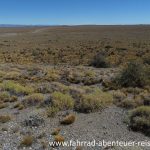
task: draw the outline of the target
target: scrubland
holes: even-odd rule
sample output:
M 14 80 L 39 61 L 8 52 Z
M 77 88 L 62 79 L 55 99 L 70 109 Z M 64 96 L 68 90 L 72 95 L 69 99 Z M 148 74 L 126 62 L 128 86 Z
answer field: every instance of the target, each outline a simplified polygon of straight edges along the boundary
M 0 149 L 4 150 L 13 149 L 36 149 L 40 150 L 47 149 L 99 149 L 99 147 L 49 147 L 48 142 L 53 141 L 57 141 L 64 142 L 72 139 L 74 140 L 89 141 L 93 139 L 97 140 L 109 140 L 113 141 L 117 140 L 128 141 L 150 141 L 150 131 L 150 26 L 72 26 L 52 27 L 4 28 L 0 28 Z M 103 149 L 126 150 L 126 148 L 112 147 L 103 147 Z M 134 148 L 130 147 L 129 150 L 142 149 L 147 150 L 149 147 L 142 147 Z

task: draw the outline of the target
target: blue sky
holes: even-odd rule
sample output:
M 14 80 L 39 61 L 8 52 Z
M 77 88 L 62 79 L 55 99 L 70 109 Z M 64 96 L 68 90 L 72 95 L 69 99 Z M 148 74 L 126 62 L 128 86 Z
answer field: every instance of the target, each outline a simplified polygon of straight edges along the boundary
M 66 25 L 89 24 L 150 24 L 150 0 L 0 0 L 0 24 L 33 24 Z

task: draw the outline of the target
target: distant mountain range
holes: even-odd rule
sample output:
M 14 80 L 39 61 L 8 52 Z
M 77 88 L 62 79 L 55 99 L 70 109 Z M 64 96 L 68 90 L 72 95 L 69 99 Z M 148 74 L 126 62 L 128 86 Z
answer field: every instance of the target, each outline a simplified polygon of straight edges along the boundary
M 43 27 L 41 26 L 45 27 L 49 25 L 21 25 L 7 24 L 0 24 L 0 27 Z
M 59 26 L 57 27 L 62 26 L 66 27 L 71 26 L 149 26 L 150 24 L 128 24 L 130 25 L 126 24 L 122 24 L 118 25 L 120 24 L 116 25 L 103 25 L 89 24 L 90 25 L 87 24 L 83 25 L 85 24 L 81 25 L 19 25 L 15 24 L 17 25 L 13 24 L 0 24 L 1 29 L 3 27 L 44 27 L 55 26 Z

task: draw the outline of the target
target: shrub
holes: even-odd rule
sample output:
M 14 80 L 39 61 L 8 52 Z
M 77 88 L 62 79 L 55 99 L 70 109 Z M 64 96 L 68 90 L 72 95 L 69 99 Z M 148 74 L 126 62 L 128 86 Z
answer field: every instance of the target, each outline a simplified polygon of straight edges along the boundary
M 82 150 L 82 147 L 81 146 L 77 146 L 75 150 Z
M 113 99 L 111 94 L 104 92 L 103 92 L 99 89 L 95 89 L 94 92 L 87 94 L 83 94 L 80 99 L 77 103 L 75 107 L 76 110 L 78 111 L 87 113 L 92 112 L 99 110 L 100 110 L 111 104 L 112 104 Z
M 46 73 L 46 75 L 45 79 L 48 81 L 55 81 L 60 79 L 60 76 L 58 71 L 54 69 L 48 69 Z
M 55 142 L 61 142 L 59 143 L 63 142 L 62 143 L 65 141 L 64 137 L 60 135 L 56 135 L 55 138 Z
M 4 102 L 8 102 L 10 99 L 10 94 L 6 91 L 4 91 L 0 93 L 0 101 Z
M 50 134 L 53 135 L 58 135 L 61 130 L 60 128 L 58 128 L 54 129 L 54 131 Z
M 52 84 L 53 88 L 54 91 L 58 91 L 63 93 L 67 93 L 69 90 L 69 86 L 67 86 L 61 83 L 57 82 L 53 82 Z
M 124 98 L 125 100 L 126 96 L 125 93 L 124 93 L 119 90 L 115 91 L 113 93 L 114 102 L 116 103 L 121 102 Z
M 143 57 L 143 62 L 146 64 L 150 65 L 150 54 L 147 55 Z
M 135 109 L 129 112 L 129 125 L 132 129 L 137 131 L 141 131 L 148 134 L 149 136 L 150 134 L 150 106 L 142 106 L 138 107 Z
M 73 71 L 69 72 L 69 74 L 67 76 L 67 80 L 71 83 L 77 84 L 82 82 L 83 81 L 84 73 L 80 71 L 76 71 L 72 72 Z
M 8 115 L 1 115 L 0 118 L 0 123 L 5 123 L 11 120 L 11 117 Z
M 8 104 L 2 102 L 1 104 L 0 102 L 0 109 L 2 109 L 8 107 Z
M 16 102 L 18 99 L 18 97 L 16 96 L 11 96 L 11 97 L 9 102 L 13 103 L 11 102 Z
M 123 69 L 123 70 L 120 75 L 116 80 L 118 84 L 119 85 L 123 87 L 143 87 L 145 85 L 146 77 L 144 71 L 144 69 L 142 65 L 136 62 L 131 62 L 129 63 L 128 63 L 127 67 Z
M 54 117 L 57 113 L 59 110 L 57 107 L 48 107 L 46 111 L 48 117 Z
M 91 63 L 92 66 L 99 68 L 105 68 L 109 66 L 107 61 L 106 60 L 105 56 L 102 54 L 100 53 L 96 55 L 93 59 Z
M 14 80 L 18 79 L 21 75 L 21 73 L 16 71 L 13 71 L 6 73 L 4 77 L 6 79 L 10 80 Z
M 66 125 L 68 125 L 74 123 L 75 119 L 76 119 L 75 115 L 71 114 L 69 115 L 64 118 L 63 119 L 60 123 Z
M 24 109 L 24 104 L 23 106 L 20 102 L 16 104 L 15 103 L 14 108 L 18 108 L 18 110 L 20 110 Z
M 139 106 L 143 105 L 143 103 L 141 99 L 139 98 L 133 99 L 135 98 L 126 98 L 119 103 L 117 105 L 121 107 L 129 109 L 138 107 Z
M 18 83 L 16 83 L 12 81 L 5 81 L 4 83 L 3 81 L 2 88 L 3 90 L 7 90 L 14 93 L 15 94 L 26 94 L 24 95 L 28 94 L 31 94 L 33 92 L 33 88 L 25 86 L 23 86 Z
M 21 146 L 27 146 L 27 147 L 32 145 L 34 139 L 33 136 L 29 135 L 25 135 L 27 136 L 24 136 L 22 141 L 21 142 Z
M 44 100 L 45 98 L 43 94 L 39 93 L 34 93 L 32 94 L 24 97 L 23 103 L 26 105 L 33 106 L 34 106 L 38 104 L 41 104 Z
M 74 106 L 74 101 L 72 97 L 68 94 L 64 94 L 60 92 L 55 92 L 53 93 L 52 94 L 52 104 L 53 106 L 58 108 L 60 110 L 72 109 Z

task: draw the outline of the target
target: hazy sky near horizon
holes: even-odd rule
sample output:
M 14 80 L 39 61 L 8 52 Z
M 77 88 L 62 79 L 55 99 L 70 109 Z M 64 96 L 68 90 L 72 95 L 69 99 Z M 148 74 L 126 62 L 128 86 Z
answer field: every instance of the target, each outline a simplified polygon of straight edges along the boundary
M 89 24 L 150 24 L 150 0 L 0 0 L 0 24 L 31 24 L 33 25 L 37 24 L 50 25 L 66 25 Z

